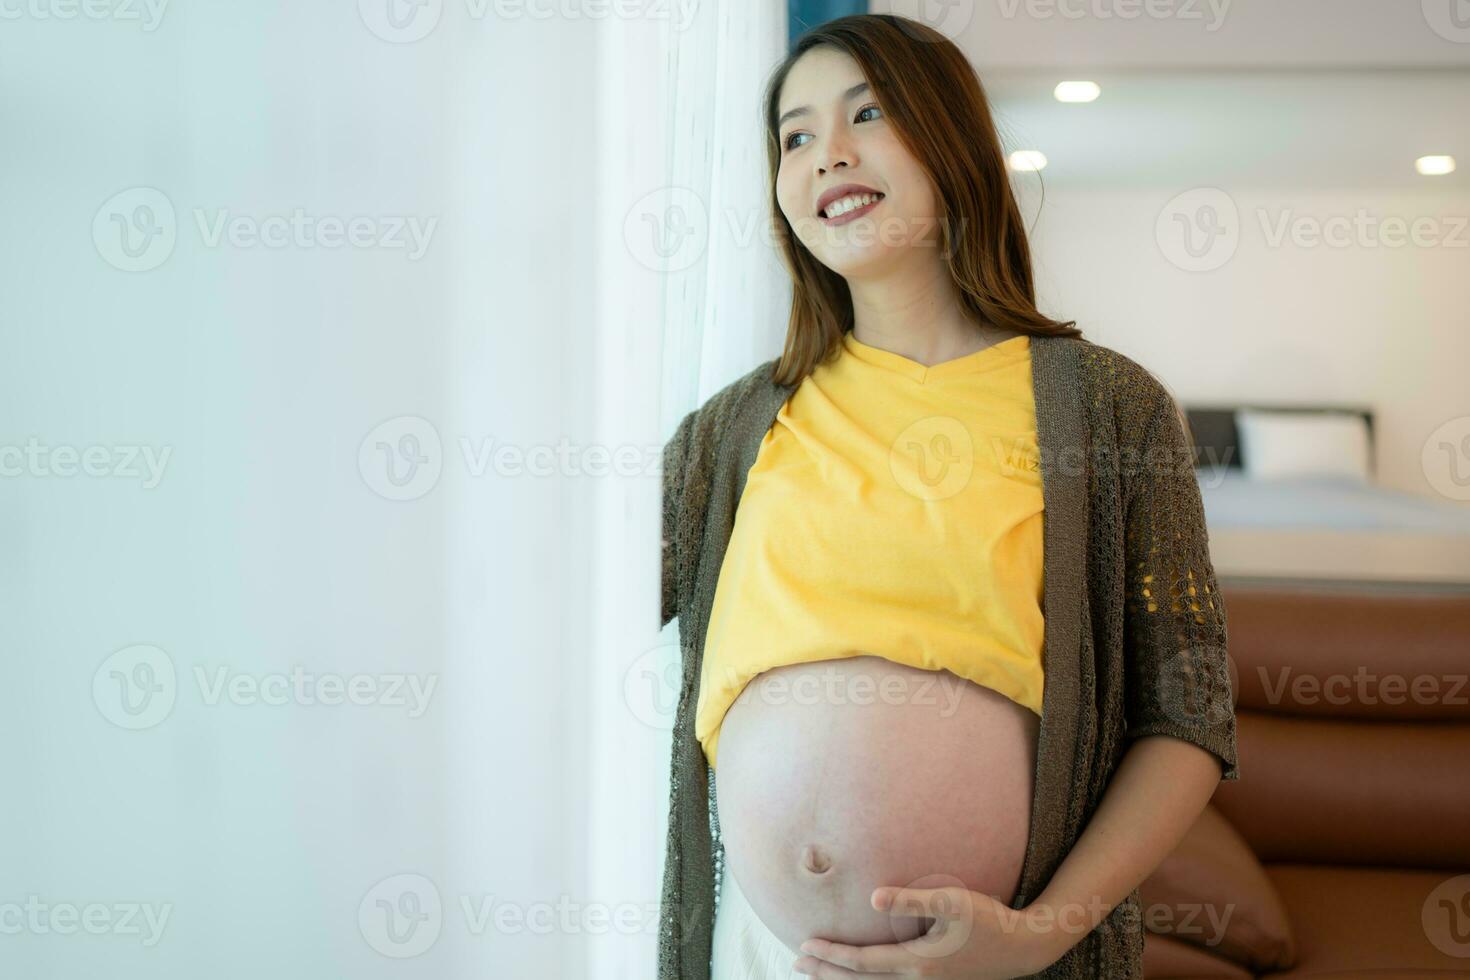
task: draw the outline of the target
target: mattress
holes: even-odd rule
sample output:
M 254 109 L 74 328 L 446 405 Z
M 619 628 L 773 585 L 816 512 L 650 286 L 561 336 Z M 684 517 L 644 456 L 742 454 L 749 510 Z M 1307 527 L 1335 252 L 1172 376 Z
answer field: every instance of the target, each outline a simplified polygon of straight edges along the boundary
M 1335 476 L 1256 481 L 1237 469 L 1203 467 L 1197 470 L 1210 538 L 1211 559 L 1218 577 L 1382 582 L 1470 584 L 1470 504 L 1408 493 Z

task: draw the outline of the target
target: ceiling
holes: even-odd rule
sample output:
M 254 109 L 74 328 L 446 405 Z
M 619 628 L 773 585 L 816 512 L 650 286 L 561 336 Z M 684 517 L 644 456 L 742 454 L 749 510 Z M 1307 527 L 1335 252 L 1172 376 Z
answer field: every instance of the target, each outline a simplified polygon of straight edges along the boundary
M 1127 72 L 1104 70 L 1082 73 L 1101 86 L 1101 97 L 1089 104 L 1060 104 L 1051 95 L 1056 82 L 1078 73 L 982 73 L 1006 150 L 1039 149 L 1047 156 L 1042 181 L 1060 185 L 1155 186 L 1172 183 L 1268 188 L 1375 188 L 1431 191 L 1470 189 L 1470 71 L 1355 71 Z M 1427 178 L 1414 171 L 1415 158 L 1431 154 L 1455 155 L 1458 169 L 1450 175 Z
M 1349 188 L 1373 187 L 1431 192 L 1470 190 L 1470 0 L 993 0 L 938 3 L 928 0 L 873 3 L 872 10 L 914 16 L 921 9 L 972 58 L 991 99 L 1006 149 L 1039 149 L 1049 158 L 1042 177 L 1047 186 L 1195 186 Z M 1056 82 L 1078 78 L 1098 82 L 1103 94 L 1091 104 L 1062 104 L 1051 96 Z M 1433 178 L 1416 174 L 1413 160 L 1426 154 L 1450 154 L 1458 160 L 1456 173 Z

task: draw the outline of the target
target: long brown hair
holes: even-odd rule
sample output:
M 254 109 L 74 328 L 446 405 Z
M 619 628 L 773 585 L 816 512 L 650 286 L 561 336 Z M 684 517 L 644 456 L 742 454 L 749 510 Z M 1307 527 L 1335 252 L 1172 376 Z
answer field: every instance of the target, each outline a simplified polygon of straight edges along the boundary
M 918 21 L 889 14 L 864 14 L 840 17 L 804 33 L 769 79 L 764 98 L 773 229 L 794 284 L 785 348 L 774 373 L 777 384 L 798 383 L 835 350 L 854 321 L 850 291 L 843 277 L 825 266 L 800 242 L 777 202 L 776 183 L 781 157 L 778 123 L 780 93 L 791 68 L 803 54 L 822 44 L 850 54 L 861 69 L 905 146 L 928 172 L 938 192 L 943 254 L 968 316 L 976 322 L 1036 336 L 1083 336 L 1073 321 L 1050 320 L 1036 309 L 1030 250 L 987 99 L 973 65 L 944 34 Z

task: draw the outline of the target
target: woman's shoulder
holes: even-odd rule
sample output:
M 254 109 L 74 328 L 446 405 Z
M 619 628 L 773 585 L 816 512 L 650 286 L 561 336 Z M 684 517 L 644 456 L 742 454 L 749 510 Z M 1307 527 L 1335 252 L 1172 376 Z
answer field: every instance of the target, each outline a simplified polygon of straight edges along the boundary
M 1048 339 L 1065 342 L 1078 358 L 1078 367 L 1083 389 L 1095 403 L 1111 405 L 1119 416 L 1149 415 L 1162 404 L 1173 404 L 1173 396 L 1159 375 L 1147 367 L 1139 360 L 1112 347 L 1085 338 L 1066 337 Z
M 736 377 L 714 392 L 689 414 L 694 417 L 693 426 L 706 437 L 723 433 L 750 401 L 789 395 L 790 386 L 777 385 L 773 376 L 780 358 L 774 358 L 764 362 Z
M 674 462 L 702 461 L 706 464 L 713 460 L 718 443 L 731 432 L 734 425 L 742 419 L 753 418 L 752 406 L 766 406 L 774 399 L 784 399 L 789 393 L 789 386 L 778 385 L 774 380 L 774 373 L 779 357 L 762 363 L 729 381 L 684 416 L 666 450 L 675 454 Z

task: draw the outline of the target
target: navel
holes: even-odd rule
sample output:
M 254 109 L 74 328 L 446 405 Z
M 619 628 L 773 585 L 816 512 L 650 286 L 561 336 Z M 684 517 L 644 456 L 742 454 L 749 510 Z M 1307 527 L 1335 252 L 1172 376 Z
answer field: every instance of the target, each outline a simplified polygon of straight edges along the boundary
M 801 861 L 803 871 L 814 874 L 824 874 L 832 868 L 832 860 L 823 849 L 816 845 L 808 844 L 803 849 Z

